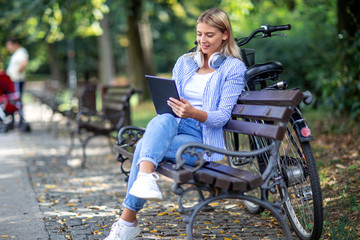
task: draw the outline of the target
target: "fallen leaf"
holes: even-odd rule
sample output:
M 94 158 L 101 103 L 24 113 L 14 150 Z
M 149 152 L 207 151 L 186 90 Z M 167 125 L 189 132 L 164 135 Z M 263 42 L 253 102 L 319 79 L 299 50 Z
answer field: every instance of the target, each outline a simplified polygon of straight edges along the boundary
M 347 168 L 343 165 L 341 164 L 338 164 L 334 165 L 338 168 L 345 169 Z
M 157 216 L 162 216 L 168 214 L 167 212 L 164 212 L 157 214 Z

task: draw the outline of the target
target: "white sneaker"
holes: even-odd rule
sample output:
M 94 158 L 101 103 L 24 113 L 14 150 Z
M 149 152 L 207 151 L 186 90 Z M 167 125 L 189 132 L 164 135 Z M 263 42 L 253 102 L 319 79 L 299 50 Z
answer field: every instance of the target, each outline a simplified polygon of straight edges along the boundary
M 130 240 L 135 239 L 135 238 L 141 231 L 138 223 L 137 221 L 136 226 L 132 227 L 129 227 L 122 224 L 118 221 L 113 224 L 111 228 L 111 231 L 108 237 L 107 237 L 103 240 Z
M 163 199 L 162 194 L 156 182 L 159 178 L 159 175 L 155 173 L 150 173 L 152 174 L 143 174 L 145 175 L 140 174 L 135 181 L 132 186 L 129 192 L 129 194 L 130 194 L 136 197 L 148 200 L 155 201 L 160 201 Z

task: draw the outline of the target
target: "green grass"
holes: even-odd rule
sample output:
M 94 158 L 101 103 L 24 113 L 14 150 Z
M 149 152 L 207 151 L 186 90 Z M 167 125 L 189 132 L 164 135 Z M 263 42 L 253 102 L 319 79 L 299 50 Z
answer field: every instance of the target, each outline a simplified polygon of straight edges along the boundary
M 350 219 L 346 216 L 342 216 L 334 223 L 328 223 L 330 224 L 325 223 L 325 229 L 328 233 L 329 239 L 340 240 L 340 239 L 353 240 L 359 239 L 355 231 L 351 230 L 356 227 L 356 223 L 355 223 Z
M 137 104 L 139 105 L 132 105 L 131 109 L 131 113 L 132 125 L 140 127 L 146 127 L 148 123 L 152 118 L 156 116 L 156 114 L 154 106 L 151 100 L 149 101 L 144 102 Z

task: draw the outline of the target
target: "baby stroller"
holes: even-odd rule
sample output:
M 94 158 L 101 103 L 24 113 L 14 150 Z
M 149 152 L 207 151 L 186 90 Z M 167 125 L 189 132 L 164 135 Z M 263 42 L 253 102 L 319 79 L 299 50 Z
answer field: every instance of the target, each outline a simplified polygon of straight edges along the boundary
M 25 121 L 22 110 L 22 105 L 20 99 L 20 95 L 15 90 L 14 84 L 11 80 L 10 77 L 3 72 L 0 71 L 0 132 L 6 132 L 14 127 L 15 116 L 13 115 L 17 112 L 20 118 L 20 123 L 19 127 L 21 131 L 26 132 L 30 132 L 31 130 L 30 125 Z M 11 120 L 8 119 L 8 116 L 11 116 Z

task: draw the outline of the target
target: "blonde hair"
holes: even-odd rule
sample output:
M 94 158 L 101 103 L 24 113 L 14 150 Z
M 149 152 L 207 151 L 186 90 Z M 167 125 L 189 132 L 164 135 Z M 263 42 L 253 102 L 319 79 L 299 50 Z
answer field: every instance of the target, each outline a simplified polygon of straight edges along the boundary
M 223 33 L 227 31 L 228 31 L 229 37 L 224 41 L 223 42 L 220 48 L 220 53 L 226 56 L 230 55 L 241 60 L 242 60 L 239 47 L 236 44 L 233 33 L 230 21 L 228 16 L 226 12 L 220 9 L 214 8 L 206 11 L 200 15 L 197 21 L 197 24 L 202 23 L 204 23 L 210 26 L 218 29 Z M 199 44 L 196 51 L 200 51 L 200 45 Z

